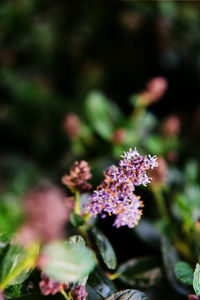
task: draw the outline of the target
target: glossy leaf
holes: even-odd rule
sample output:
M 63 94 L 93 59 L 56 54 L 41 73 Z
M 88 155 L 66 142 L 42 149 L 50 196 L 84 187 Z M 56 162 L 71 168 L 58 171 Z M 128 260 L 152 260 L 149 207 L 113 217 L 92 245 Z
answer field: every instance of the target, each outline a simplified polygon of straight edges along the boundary
M 98 265 L 93 272 L 90 275 L 88 279 L 88 282 L 89 286 L 93 288 L 97 294 L 101 296 L 103 298 L 105 298 L 116 292 L 117 290 L 112 281 L 106 276 L 105 275 L 102 269 L 101 269 Z
M 175 272 L 177 279 L 178 279 L 182 282 L 186 284 L 192 284 L 193 282 L 193 270 L 191 266 L 188 263 L 181 261 L 177 263 L 176 262 L 175 268 Z
M 59 241 L 50 243 L 43 248 L 43 255 L 48 256 L 49 260 L 48 264 L 44 267 L 43 271 L 50 277 L 54 279 L 59 282 L 71 282 L 78 281 L 86 276 L 94 269 L 95 263 L 93 252 L 83 244 L 74 244 L 69 242 Z
M 123 290 L 118 292 L 111 295 L 110 297 L 106 298 L 106 300 L 148 300 L 149 298 L 144 293 L 137 290 L 133 290 L 127 289 L 128 290 Z
M 9 240 L 7 236 L 3 234 L 0 234 L 0 257 L 4 251 L 8 246 L 9 244 Z
M 117 265 L 117 259 L 115 253 L 111 244 L 108 239 L 100 230 L 95 227 L 93 227 L 90 231 L 92 238 L 94 241 L 104 262 L 106 266 L 110 269 L 115 269 Z
M 124 263 L 118 268 L 117 273 L 121 274 L 117 277 L 126 284 L 133 286 L 141 287 L 141 288 L 153 286 L 155 284 L 161 279 L 162 273 L 161 275 L 161 270 L 159 266 L 159 261 L 154 257 L 144 257 L 140 258 L 132 259 Z
M 194 273 L 193 282 L 193 287 L 196 294 L 196 295 L 200 295 L 200 264 L 197 263 L 196 266 Z
M 79 215 L 73 212 L 72 211 L 70 218 L 71 223 L 76 227 L 82 226 L 84 223 L 84 222 L 83 218 Z
M 1 195 L 0 200 L 0 232 L 3 232 L 7 234 L 11 234 L 16 231 L 18 227 L 22 224 L 23 218 L 22 208 L 21 207 L 18 199 L 14 194 L 8 193 L 9 194 Z
M 24 249 L 18 245 L 14 243 L 9 248 L 9 249 L 4 257 L 2 261 L 1 268 L 1 282 L 2 282 L 16 270 L 20 264 L 22 264 L 25 260 L 29 261 L 31 260 L 35 260 L 39 252 L 39 246 L 34 244 L 30 251 L 28 252 Z M 19 285 L 23 283 L 29 276 L 32 271 L 32 268 L 25 265 L 25 266 L 17 277 L 10 282 L 9 281 L 9 285 Z
M 114 129 L 113 122 L 117 120 L 119 115 L 119 111 L 116 105 L 107 100 L 105 96 L 101 93 L 97 91 L 93 91 L 88 94 L 85 104 L 85 110 L 88 118 L 92 127 L 99 135 L 105 139 L 110 139 Z
M 175 275 L 174 268 L 177 262 L 180 261 L 179 256 L 175 249 L 164 236 L 162 239 L 162 253 L 163 261 L 167 277 L 173 288 L 181 294 L 183 295 L 187 295 L 189 294 L 189 290 L 182 284 L 177 280 Z

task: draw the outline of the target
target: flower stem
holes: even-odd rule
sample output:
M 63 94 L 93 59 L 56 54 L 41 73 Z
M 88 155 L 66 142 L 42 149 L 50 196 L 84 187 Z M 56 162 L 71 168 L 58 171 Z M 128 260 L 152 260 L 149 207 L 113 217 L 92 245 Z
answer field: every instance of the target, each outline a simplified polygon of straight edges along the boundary
M 80 204 L 80 193 L 77 191 L 75 191 L 75 213 L 79 215 L 80 215 L 81 211 Z
M 71 297 L 67 295 L 67 294 L 62 287 L 61 289 L 60 287 L 60 292 L 66 300 L 71 300 Z
M 164 198 L 160 189 L 156 188 L 152 188 L 153 192 L 156 202 L 158 208 L 161 216 L 166 223 L 168 224 L 170 220 L 170 219 Z

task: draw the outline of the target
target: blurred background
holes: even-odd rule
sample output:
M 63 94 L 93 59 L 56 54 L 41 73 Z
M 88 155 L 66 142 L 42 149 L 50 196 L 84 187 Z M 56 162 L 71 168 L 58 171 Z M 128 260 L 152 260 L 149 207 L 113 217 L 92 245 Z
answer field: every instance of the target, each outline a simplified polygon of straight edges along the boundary
M 1 0 L 0 5 L 0 134 L 1 138 L 0 159 L 0 189 L 3 199 L 10 199 L 3 208 L 8 215 L 13 206 L 12 214 L 18 214 L 15 203 L 24 191 L 37 182 L 46 179 L 59 183 L 62 175 L 67 173 L 75 160 L 83 159 L 88 161 L 92 168 L 93 177 L 92 182 L 94 186 L 102 180 L 104 168 L 120 159 L 120 155 L 130 147 L 135 147 L 144 154 L 148 153 L 164 157 L 171 171 L 169 181 L 176 185 L 179 181 L 187 159 L 198 162 L 199 156 L 200 104 L 200 2 L 172 2 L 106 1 L 91 1 L 11 0 L 7 1 Z M 149 85 L 155 78 L 154 85 L 164 84 L 164 89 L 157 98 L 148 100 Z M 103 229 L 109 228 L 111 237 L 116 248 L 118 232 L 111 227 L 112 222 L 104 221 Z M 133 250 L 136 256 L 151 251 L 142 247 Z M 149 202 L 145 202 L 145 214 L 150 214 L 152 202 L 150 195 Z M 123 260 L 133 254 L 131 248 L 118 259 Z M 141 191 L 142 195 L 145 199 L 145 191 Z

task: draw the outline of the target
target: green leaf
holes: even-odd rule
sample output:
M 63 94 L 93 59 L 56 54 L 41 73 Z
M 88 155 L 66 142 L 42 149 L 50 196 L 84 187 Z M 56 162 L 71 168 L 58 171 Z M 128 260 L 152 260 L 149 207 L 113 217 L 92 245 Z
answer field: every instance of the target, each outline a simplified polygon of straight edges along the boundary
M 191 182 L 195 182 L 198 178 L 199 169 L 198 166 L 198 162 L 193 160 L 192 162 L 192 160 L 188 162 L 187 163 L 185 167 L 185 173 L 187 180 L 189 180 Z
M 115 104 L 107 100 L 105 96 L 101 93 L 97 91 L 93 91 L 88 94 L 85 104 L 85 109 L 87 117 L 93 129 L 103 138 L 107 140 L 109 140 L 110 139 L 114 129 L 114 122 L 118 121 L 119 115 L 120 117 L 119 110 Z
M 72 212 L 70 216 L 70 220 L 72 224 L 76 227 L 78 227 L 84 225 L 84 221 L 82 217 L 74 212 Z
M 117 259 L 115 253 L 111 244 L 107 238 L 100 230 L 95 227 L 92 227 L 89 232 L 91 235 L 95 243 L 104 262 L 109 269 L 115 269 L 117 265 Z
M 5 290 L 4 294 L 7 300 L 8 299 L 17 298 L 21 296 L 21 290 L 22 286 L 21 284 L 19 285 L 14 285 L 10 286 Z
M 10 234 L 16 231 L 18 227 L 22 224 L 23 218 L 23 211 L 19 202 L 17 198 L 14 194 L 7 194 L 5 195 L 1 195 L 0 202 L 0 232 L 3 232 L 7 234 Z
M 191 266 L 188 263 L 181 261 L 177 263 L 176 262 L 175 269 L 175 274 L 177 278 L 178 279 L 182 282 L 186 284 L 192 284 L 193 282 L 193 270 Z
M 120 274 L 118 278 L 126 284 L 128 284 L 132 286 L 136 286 L 142 288 L 146 288 L 154 285 L 160 280 L 162 275 L 160 267 L 158 265 L 158 259 L 154 257 L 141 257 L 143 258 L 138 258 L 129 260 L 121 265 L 116 272 Z
M 89 286 L 93 288 L 97 294 L 101 296 L 103 298 L 109 297 L 109 296 L 117 291 L 116 287 L 115 286 L 111 280 L 106 276 L 105 275 L 100 266 L 97 266 L 93 272 L 90 275 L 88 279 L 88 282 Z
M 56 241 L 48 244 L 49 245 L 44 246 L 42 253 L 50 259 L 43 269 L 44 272 L 50 277 L 54 279 L 59 282 L 71 282 L 78 281 L 85 277 L 92 271 L 95 265 L 95 261 L 93 252 L 82 243 L 75 244 L 71 242 L 60 241 Z
M 200 295 L 200 264 L 197 263 L 196 266 L 194 273 L 193 282 L 193 287 L 196 294 L 196 295 Z
M 21 263 L 26 259 L 31 259 L 38 255 L 39 250 L 39 246 L 34 246 L 34 247 L 30 252 L 30 253 L 18 245 L 14 243 L 9 247 L 9 249 L 3 259 L 2 262 L 0 272 L 1 270 L 1 282 L 2 282 L 14 272 Z M 24 268 L 18 276 L 10 282 L 9 281 L 9 285 L 19 285 L 23 283 L 29 276 L 32 271 L 32 268 L 28 267 L 30 268 Z
M 181 294 L 186 296 L 187 295 L 189 294 L 189 290 L 177 280 L 175 275 L 174 268 L 177 262 L 180 261 L 179 256 L 176 250 L 164 236 L 162 239 L 162 256 L 166 273 L 167 277 L 173 288 Z
M 4 252 L 7 247 L 8 247 L 9 243 L 9 239 L 5 234 L 1 234 L 0 232 L 0 257 Z
M 127 289 L 128 290 L 123 290 L 118 292 L 111 295 L 110 297 L 106 298 L 106 300 L 148 300 L 149 298 L 142 292 L 137 290 L 133 290 Z

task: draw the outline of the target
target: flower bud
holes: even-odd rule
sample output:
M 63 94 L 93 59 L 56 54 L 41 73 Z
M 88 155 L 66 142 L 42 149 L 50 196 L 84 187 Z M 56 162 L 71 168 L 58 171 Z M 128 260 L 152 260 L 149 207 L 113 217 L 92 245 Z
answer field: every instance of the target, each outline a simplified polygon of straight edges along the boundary
M 76 114 L 71 113 L 67 115 L 66 116 L 64 120 L 63 127 L 64 130 L 71 139 L 75 139 L 75 138 L 79 137 L 80 133 L 81 126 L 79 118 Z
M 157 157 L 158 167 L 154 169 L 149 171 L 149 176 L 153 177 L 151 183 L 153 187 L 158 186 L 165 184 L 167 180 L 167 164 L 164 158 L 162 157 Z
M 114 133 L 112 137 L 112 142 L 115 144 L 121 144 L 125 141 L 126 135 L 126 131 L 122 128 L 118 128 Z
M 83 193 L 88 191 L 91 189 L 91 185 L 86 181 L 89 180 L 92 176 L 92 174 L 90 172 L 90 168 L 87 162 L 83 160 L 79 162 L 77 161 L 76 161 L 70 170 L 70 175 L 66 175 L 62 177 L 62 183 L 68 187 L 72 192 L 77 191 L 78 191 L 81 193 Z
M 175 115 L 170 115 L 172 116 L 167 117 L 163 123 L 162 128 L 161 127 L 162 133 L 166 136 L 177 136 L 179 134 L 180 130 L 180 122 L 179 118 Z
M 162 98 L 166 91 L 168 86 L 167 80 L 165 78 L 161 77 L 157 77 L 155 78 L 154 78 L 148 82 L 146 87 L 152 101 L 152 102 L 156 102 L 157 101 L 161 98 Z
M 70 293 L 70 294 L 73 298 L 75 300 L 86 300 L 86 298 L 88 294 L 84 286 L 79 285 L 77 286 L 73 289 L 72 290 Z

